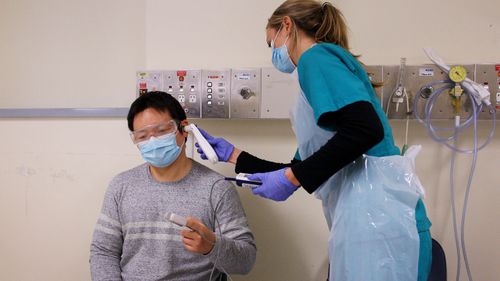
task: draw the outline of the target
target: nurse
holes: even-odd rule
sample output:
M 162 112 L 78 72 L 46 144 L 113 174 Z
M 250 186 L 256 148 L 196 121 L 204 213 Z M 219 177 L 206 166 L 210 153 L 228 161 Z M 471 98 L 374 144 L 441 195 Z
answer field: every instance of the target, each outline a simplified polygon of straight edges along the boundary
M 292 110 L 291 119 L 298 145 L 297 152 L 290 163 L 276 163 L 258 158 L 234 146 L 224 139 L 213 137 L 201 130 L 216 152 L 220 160 L 235 164 L 235 172 L 251 173 L 250 179 L 261 181 L 262 185 L 252 190 L 254 194 L 276 201 L 284 201 L 300 187 L 322 200 L 324 212 L 330 231 L 329 245 L 330 269 L 330 281 L 348 280 L 412 280 L 425 281 L 430 271 L 431 259 L 431 248 L 430 223 L 418 190 L 419 182 L 408 157 L 400 156 L 399 148 L 395 146 L 391 128 L 379 102 L 369 78 L 356 56 L 350 53 L 346 24 L 340 11 L 328 2 L 322 3 L 312 0 L 290 0 L 284 2 L 276 9 L 267 22 L 266 35 L 267 44 L 272 50 L 272 63 L 280 71 L 298 76 L 301 92 Z M 202 158 L 204 153 L 199 149 Z

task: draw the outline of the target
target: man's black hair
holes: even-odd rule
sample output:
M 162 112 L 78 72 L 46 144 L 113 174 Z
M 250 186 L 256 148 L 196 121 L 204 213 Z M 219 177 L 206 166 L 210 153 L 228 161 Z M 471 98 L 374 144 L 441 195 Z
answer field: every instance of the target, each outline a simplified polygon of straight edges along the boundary
M 169 94 L 165 92 L 159 91 L 152 91 L 142 95 L 133 102 L 129 110 L 127 118 L 129 131 L 134 131 L 133 122 L 136 115 L 145 110 L 149 108 L 155 109 L 159 112 L 164 112 L 169 113 L 172 119 L 176 121 L 180 131 L 181 128 L 179 123 L 187 118 L 184 110 L 178 101 L 174 97 Z

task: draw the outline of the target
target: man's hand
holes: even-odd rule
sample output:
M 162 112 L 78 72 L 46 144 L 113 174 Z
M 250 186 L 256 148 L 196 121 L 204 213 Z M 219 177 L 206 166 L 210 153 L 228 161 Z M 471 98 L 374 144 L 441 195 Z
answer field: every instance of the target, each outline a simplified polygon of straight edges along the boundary
M 186 229 L 181 232 L 183 238 L 182 240 L 186 249 L 191 252 L 203 254 L 207 254 L 210 253 L 214 246 L 216 241 L 215 233 L 208 229 L 201 221 L 197 219 L 192 217 L 188 217 L 187 220 L 186 226 L 191 229 Z

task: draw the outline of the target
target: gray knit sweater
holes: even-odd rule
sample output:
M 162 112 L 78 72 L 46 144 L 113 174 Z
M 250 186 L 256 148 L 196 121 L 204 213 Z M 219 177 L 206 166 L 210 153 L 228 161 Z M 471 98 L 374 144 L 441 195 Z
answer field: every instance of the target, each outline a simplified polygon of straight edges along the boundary
M 216 214 L 218 222 L 217 227 L 213 220 L 213 214 L 209 201 L 211 186 L 223 177 L 193 160 L 192 169 L 186 177 L 175 183 L 159 183 L 151 176 L 148 165 L 144 164 L 120 174 L 111 181 L 105 196 L 101 213 L 94 231 L 90 252 L 90 264 L 92 280 L 121 281 L 185 280 L 208 280 L 214 263 L 216 267 L 214 276 L 219 276 L 223 270 L 230 274 L 247 274 L 254 265 L 256 254 L 256 246 L 237 192 L 232 184 L 221 180 L 214 185 L 212 197 L 213 208 L 220 202 Z M 185 249 L 180 236 L 181 228 L 166 220 L 165 214 L 172 212 L 185 217 L 190 216 L 198 218 L 210 229 L 216 233 L 216 243 L 210 254 L 204 255 L 190 252 Z

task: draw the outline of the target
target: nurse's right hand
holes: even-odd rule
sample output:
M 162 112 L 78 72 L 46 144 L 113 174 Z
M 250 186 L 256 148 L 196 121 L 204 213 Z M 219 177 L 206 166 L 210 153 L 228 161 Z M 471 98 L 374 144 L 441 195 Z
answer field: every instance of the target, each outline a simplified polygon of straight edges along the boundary
M 219 161 L 226 162 L 230 160 L 232 154 L 235 149 L 234 145 L 222 138 L 216 138 L 210 135 L 202 129 L 198 127 L 200 133 L 204 136 L 207 141 L 213 148 L 218 157 Z M 197 151 L 202 159 L 207 160 L 206 155 L 200 147 L 198 143 L 196 143 Z M 234 161 L 229 161 L 232 162 Z

